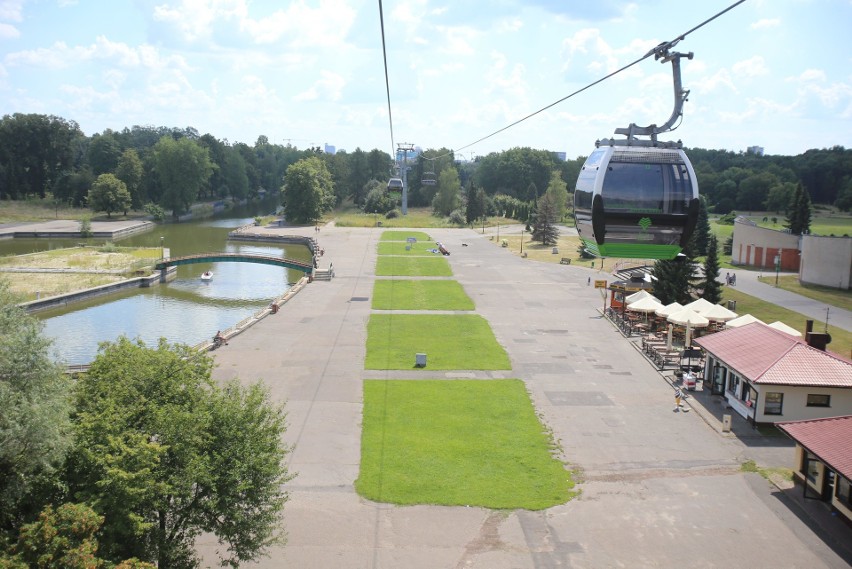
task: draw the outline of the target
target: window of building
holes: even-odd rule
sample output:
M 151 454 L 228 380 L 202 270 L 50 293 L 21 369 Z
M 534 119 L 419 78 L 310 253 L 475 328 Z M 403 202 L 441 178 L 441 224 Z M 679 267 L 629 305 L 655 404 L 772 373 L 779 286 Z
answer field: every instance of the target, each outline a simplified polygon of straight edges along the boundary
M 806 477 L 811 483 L 816 484 L 820 471 L 819 467 L 820 461 L 815 456 L 810 453 L 807 453 L 804 467 L 804 473 Z
M 728 391 L 733 394 L 736 394 L 739 386 L 740 380 L 739 376 L 738 376 L 732 372 L 728 374 Z
M 807 401 L 806 405 L 809 407 L 830 407 L 830 395 L 820 394 L 807 394 Z
M 783 393 L 777 392 L 767 392 L 764 401 L 764 414 L 769 415 L 782 415 L 783 403 Z
M 844 477 L 840 476 L 839 475 L 838 480 L 836 495 L 840 502 L 847 507 L 852 507 L 852 483 Z

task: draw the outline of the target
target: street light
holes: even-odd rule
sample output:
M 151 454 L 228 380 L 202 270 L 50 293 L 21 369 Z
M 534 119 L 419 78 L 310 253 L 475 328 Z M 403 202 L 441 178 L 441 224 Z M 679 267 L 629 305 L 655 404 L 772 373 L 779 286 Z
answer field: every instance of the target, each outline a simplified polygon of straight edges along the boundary
M 524 235 L 524 231 L 525 231 L 522 227 L 521 237 L 520 250 L 520 254 L 523 255 L 523 249 Z
M 161 236 L 160 238 L 161 250 L 161 260 L 164 259 L 164 236 Z
M 775 287 L 777 288 L 779 284 L 779 277 L 781 262 L 782 250 L 779 247 L 778 254 L 775 258 L 775 266 L 776 272 Z

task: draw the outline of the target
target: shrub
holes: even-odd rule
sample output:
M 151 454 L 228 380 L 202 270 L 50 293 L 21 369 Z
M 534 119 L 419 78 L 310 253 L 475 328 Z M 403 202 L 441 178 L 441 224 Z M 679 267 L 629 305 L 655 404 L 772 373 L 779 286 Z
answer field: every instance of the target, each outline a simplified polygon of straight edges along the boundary
M 733 225 L 734 221 L 738 214 L 734 211 L 731 211 L 720 217 L 717 221 L 717 223 L 725 225 Z
M 450 223 L 457 225 L 462 226 L 466 225 L 466 221 L 464 213 L 461 209 L 456 209 L 450 213 L 449 218 Z
M 164 209 L 158 205 L 154 203 L 149 203 L 144 205 L 143 210 L 156 221 L 162 221 L 166 218 L 166 213 Z
M 392 209 L 385 214 L 385 218 L 388 219 L 392 219 L 397 218 L 401 216 L 401 212 L 400 210 L 395 208 L 396 209 Z

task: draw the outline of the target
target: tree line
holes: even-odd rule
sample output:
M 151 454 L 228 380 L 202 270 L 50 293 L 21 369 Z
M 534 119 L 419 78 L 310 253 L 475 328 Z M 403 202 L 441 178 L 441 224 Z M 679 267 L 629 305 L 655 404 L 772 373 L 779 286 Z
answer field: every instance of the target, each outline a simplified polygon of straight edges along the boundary
M 305 149 L 271 143 L 266 135 L 259 136 L 254 144 L 232 143 L 190 128 L 138 126 L 86 136 L 74 121 L 40 114 L 12 114 L 0 119 L 0 199 L 49 198 L 57 203 L 91 207 L 108 213 L 154 205 L 179 217 L 193 202 L 226 199 L 243 200 L 284 189 L 288 167 L 316 156 L 329 182 L 315 201 L 322 208 L 333 207 L 348 199 L 368 213 L 387 213 L 398 207 L 398 196 L 387 195 L 386 180 L 401 175 L 401 162 L 379 149 L 324 154 L 318 147 Z M 811 150 L 797 156 L 765 156 L 749 153 L 695 148 L 687 150 L 710 211 L 723 214 L 733 211 L 786 211 L 800 183 L 814 204 L 834 205 L 843 211 L 852 211 L 852 151 L 838 146 L 829 149 Z M 510 209 L 529 222 L 556 171 L 571 192 L 585 157 L 561 161 L 552 152 L 527 148 L 515 148 L 480 156 L 471 161 L 458 161 L 450 148 L 428 149 L 405 161 L 410 207 L 432 207 L 438 214 L 448 216 L 454 211 L 470 222 L 467 194 L 472 187 L 485 193 L 479 204 L 485 216 L 502 208 L 494 198 L 518 200 Z M 292 191 L 291 202 L 302 198 L 302 192 L 315 189 Z M 316 219 L 324 212 L 300 212 Z

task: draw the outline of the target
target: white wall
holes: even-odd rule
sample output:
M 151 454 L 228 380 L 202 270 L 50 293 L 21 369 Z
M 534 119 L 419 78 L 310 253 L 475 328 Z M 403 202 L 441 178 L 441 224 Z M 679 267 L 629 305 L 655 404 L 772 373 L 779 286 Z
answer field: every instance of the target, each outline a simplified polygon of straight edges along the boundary
M 821 285 L 845 290 L 849 290 L 852 279 L 852 237 L 830 237 L 807 235 L 802 237 L 802 259 L 800 273 L 800 281 L 804 283 Z
M 755 411 L 755 422 L 764 423 L 822 418 L 846 415 L 852 415 L 852 388 L 827 388 L 771 385 L 752 385 L 759 394 Z M 782 415 L 765 415 L 764 413 L 765 392 L 780 392 L 784 394 L 782 409 Z M 827 394 L 831 396 L 830 407 L 806 407 L 807 394 Z

